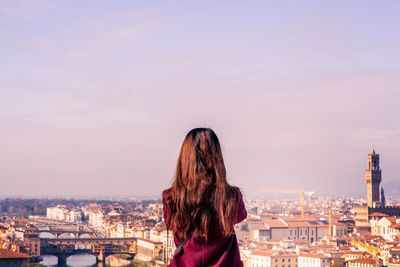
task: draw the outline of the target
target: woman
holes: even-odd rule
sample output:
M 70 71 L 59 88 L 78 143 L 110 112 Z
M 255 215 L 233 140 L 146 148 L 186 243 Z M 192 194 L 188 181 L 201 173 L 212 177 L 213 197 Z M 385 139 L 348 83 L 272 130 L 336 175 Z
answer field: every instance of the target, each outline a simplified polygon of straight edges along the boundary
M 162 197 L 165 223 L 167 228 L 174 232 L 174 241 L 177 247 L 175 254 L 171 261 L 169 266 L 213 266 L 217 267 L 227 266 L 231 267 L 242 266 L 238 245 L 234 229 L 234 225 L 244 220 L 247 215 L 240 190 L 236 187 L 231 186 L 227 183 L 226 172 L 220 145 L 217 136 L 210 128 L 197 128 L 190 131 L 183 142 L 178 160 L 175 177 L 171 188 L 164 191 Z

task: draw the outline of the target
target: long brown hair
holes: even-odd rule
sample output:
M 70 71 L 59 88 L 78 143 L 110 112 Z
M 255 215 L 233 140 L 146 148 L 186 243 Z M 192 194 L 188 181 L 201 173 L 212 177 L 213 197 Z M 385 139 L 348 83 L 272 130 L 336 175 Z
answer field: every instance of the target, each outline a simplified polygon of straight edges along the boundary
M 168 224 L 180 239 L 192 236 L 200 240 L 208 241 L 211 224 L 216 227 L 225 237 L 233 233 L 238 199 L 238 191 L 227 183 L 225 166 L 219 141 L 214 131 L 208 128 L 194 128 L 186 136 L 180 150 L 176 171 L 171 190 L 171 198 L 167 201 L 171 214 Z

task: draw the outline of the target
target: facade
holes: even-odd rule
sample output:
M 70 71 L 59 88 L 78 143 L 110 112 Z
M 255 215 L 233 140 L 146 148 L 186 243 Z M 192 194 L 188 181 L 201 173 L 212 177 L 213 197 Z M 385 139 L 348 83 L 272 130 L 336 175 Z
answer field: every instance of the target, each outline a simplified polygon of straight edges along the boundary
M 381 236 L 385 239 L 390 241 L 394 241 L 394 239 L 398 236 L 400 236 L 400 220 L 395 217 L 383 217 L 371 226 L 371 232 L 372 232 L 377 235 Z
M 39 256 L 41 255 L 40 238 L 36 237 L 38 238 L 32 238 L 26 239 L 27 246 L 29 249 L 29 255 L 34 257 Z
M 352 261 L 350 260 L 365 258 L 365 253 L 362 251 L 349 251 L 347 252 L 342 255 L 345 261 Z
M 240 247 L 240 258 L 243 264 L 243 267 L 251 267 L 251 260 L 252 250 L 248 248 L 246 248 Z
M 74 222 L 81 222 L 82 217 L 82 213 L 79 209 L 73 208 L 70 209 L 63 205 L 57 205 L 59 206 L 52 207 L 48 207 L 46 211 L 46 217 L 49 219 L 61 221 Z
M 96 210 L 98 211 L 93 211 L 89 212 L 89 216 L 88 214 L 89 220 L 89 224 L 93 226 L 94 228 L 103 230 L 104 226 L 104 216 L 101 210 Z
M 298 256 L 298 267 L 323 267 L 330 266 L 331 264 L 331 257 L 321 254 L 302 254 Z
M 164 229 L 163 229 L 161 233 L 163 245 L 164 252 L 165 262 L 169 262 L 170 259 L 172 259 L 174 253 L 176 248 L 175 246 L 173 233 L 171 230 L 167 230 L 166 228 Z
M 293 253 L 276 252 L 262 251 L 254 251 L 251 255 L 250 257 L 251 267 L 297 267 L 297 258 L 297 254 Z
M 157 242 L 145 239 L 141 239 L 139 238 L 137 239 L 136 248 L 137 250 L 135 258 L 136 259 L 140 261 L 150 261 L 159 260 L 163 259 L 163 249 L 162 251 L 163 246 L 163 242 Z
M 274 218 L 261 221 L 263 223 L 252 230 L 253 233 L 252 238 L 256 241 L 262 242 L 263 241 L 299 240 L 301 240 L 310 243 L 316 242 L 329 235 L 329 222 L 319 220 L 315 218 L 289 217 L 291 218 Z M 346 235 L 347 231 L 347 225 L 335 222 L 332 226 L 331 232 L 332 236 L 339 236 Z
M 356 259 L 348 261 L 346 265 L 348 267 L 376 267 L 381 266 L 375 259 L 369 258 L 359 258 L 361 259 Z

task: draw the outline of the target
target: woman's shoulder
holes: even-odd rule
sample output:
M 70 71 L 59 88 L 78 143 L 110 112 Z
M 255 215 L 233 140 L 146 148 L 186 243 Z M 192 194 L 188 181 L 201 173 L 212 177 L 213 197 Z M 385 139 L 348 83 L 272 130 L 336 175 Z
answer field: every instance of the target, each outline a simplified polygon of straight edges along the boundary
M 163 195 L 167 195 L 171 194 L 172 188 L 171 186 L 170 188 L 168 188 L 162 191 L 162 195 L 165 196 Z
M 168 188 L 168 189 L 163 190 L 162 195 L 162 201 L 164 202 L 171 197 L 172 188 Z
M 243 196 L 242 192 L 240 188 L 236 186 L 230 186 L 232 191 L 235 192 L 236 196 L 237 194 L 238 200 L 239 200 L 243 198 Z
M 233 191 L 234 189 L 237 195 L 237 199 L 238 207 L 237 205 L 236 215 L 235 224 L 240 222 L 246 219 L 247 215 L 247 211 L 246 211 L 243 199 L 243 195 L 239 187 L 233 186 Z
M 171 191 L 171 187 L 167 189 L 163 190 L 162 194 L 162 198 L 163 210 L 164 219 L 167 229 L 170 229 L 170 223 L 171 225 L 170 218 L 171 220 L 170 213 L 171 213 L 170 208 Z

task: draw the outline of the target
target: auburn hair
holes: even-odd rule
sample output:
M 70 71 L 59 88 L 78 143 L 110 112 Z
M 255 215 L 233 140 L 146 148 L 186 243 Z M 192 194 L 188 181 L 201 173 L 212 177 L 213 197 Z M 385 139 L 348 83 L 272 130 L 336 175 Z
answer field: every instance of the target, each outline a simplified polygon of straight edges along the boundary
M 226 178 L 226 171 L 219 141 L 213 130 L 208 128 L 194 128 L 186 136 L 182 144 L 177 164 L 175 176 L 172 185 L 170 197 L 167 201 L 171 214 L 168 224 L 173 231 L 181 239 L 186 239 L 192 236 L 198 239 L 208 241 L 211 227 L 216 227 L 223 236 L 227 236 L 233 233 L 237 206 L 239 196 L 237 188 L 229 185 Z

